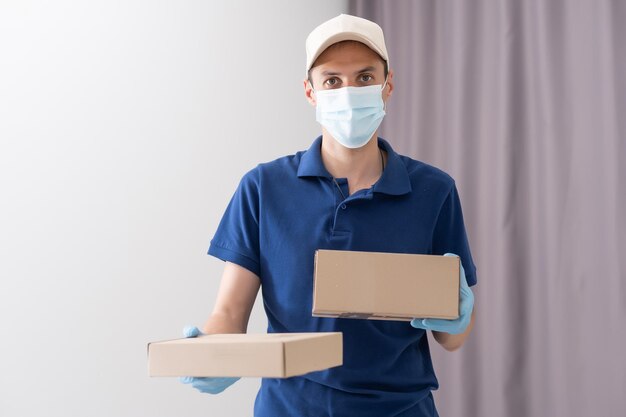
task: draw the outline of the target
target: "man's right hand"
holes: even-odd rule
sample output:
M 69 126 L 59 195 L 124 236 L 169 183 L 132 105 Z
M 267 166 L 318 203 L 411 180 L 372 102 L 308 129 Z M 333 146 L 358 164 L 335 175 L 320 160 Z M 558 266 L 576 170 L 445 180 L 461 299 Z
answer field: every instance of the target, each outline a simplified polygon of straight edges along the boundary
M 180 382 L 193 385 L 192 387 L 204 393 L 216 394 L 220 393 L 237 381 L 239 377 L 187 377 L 180 377 Z M 196 326 L 186 326 L 183 331 L 183 335 L 187 338 L 192 337 L 196 337 L 203 334 Z

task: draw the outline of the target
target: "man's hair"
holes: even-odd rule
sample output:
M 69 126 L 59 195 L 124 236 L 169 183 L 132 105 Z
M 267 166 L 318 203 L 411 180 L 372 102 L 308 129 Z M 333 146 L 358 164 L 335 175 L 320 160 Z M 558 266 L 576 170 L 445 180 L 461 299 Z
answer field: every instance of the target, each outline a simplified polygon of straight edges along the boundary
M 329 46 L 326 50 L 339 46 L 340 47 L 347 44 L 353 43 L 357 43 L 363 45 L 367 47 L 368 46 L 358 41 L 350 40 L 346 40 L 344 41 L 338 42 Z M 383 63 L 384 69 L 384 79 L 387 79 L 388 73 L 388 68 L 387 61 L 382 58 L 379 54 L 372 50 L 378 57 Z M 315 68 L 315 61 L 307 73 L 308 82 L 313 86 L 311 75 L 311 71 Z

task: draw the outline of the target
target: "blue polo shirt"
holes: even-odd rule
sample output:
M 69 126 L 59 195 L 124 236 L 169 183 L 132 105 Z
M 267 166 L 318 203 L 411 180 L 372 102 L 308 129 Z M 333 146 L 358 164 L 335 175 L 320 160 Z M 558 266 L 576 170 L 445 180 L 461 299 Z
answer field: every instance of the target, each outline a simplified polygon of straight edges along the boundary
M 378 138 L 378 146 L 386 151 L 388 156 L 383 174 L 372 187 L 349 195 L 347 179 L 337 178 L 345 199 L 321 160 L 321 135 L 309 149 L 259 165 L 245 174 L 229 204 L 209 247 L 208 254 L 240 265 L 259 275 L 269 332 L 343 332 L 344 364 L 336 368 L 285 379 L 263 379 L 255 404 L 255 417 L 338 416 L 437 416 L 430 391 L 438 388 L 425 331 L 411 327 L 408 322 L 312 317 L 314 254 L 317 249 L 328 249 L 423 254 L 457 253 L 460 257 L 470 286 L 476 283 L 476 269 L 472 259 L 464 225 L 459 197 L 453 178 L 435 167 L 396 153 L 385 139 Z

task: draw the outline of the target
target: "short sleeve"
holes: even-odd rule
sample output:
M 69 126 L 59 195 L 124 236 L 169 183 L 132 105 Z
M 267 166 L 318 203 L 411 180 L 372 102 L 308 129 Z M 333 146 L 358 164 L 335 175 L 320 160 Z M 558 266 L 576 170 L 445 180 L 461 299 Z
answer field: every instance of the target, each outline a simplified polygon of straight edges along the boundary
M 237 264 L 260 276 L 259 229 L 259 197 L 258 176 L 255 169 L 244 175 L 229 203 L 208 249 L 208 254 L 216 257 L 224 261 L 229 261 Z
M 442 255 L 446 253 L 454 253 L 460 256 L 462 264 L 465 270 L 467 281 L 469 286 L 475 285 L 477 281 L 476 272 L 476 268 L 472 258 L 464 223 L 460 200 L 455 184 L 454 183 L 440 210 L 434 230 L 432 244 L 432 253 L 438 255 Z

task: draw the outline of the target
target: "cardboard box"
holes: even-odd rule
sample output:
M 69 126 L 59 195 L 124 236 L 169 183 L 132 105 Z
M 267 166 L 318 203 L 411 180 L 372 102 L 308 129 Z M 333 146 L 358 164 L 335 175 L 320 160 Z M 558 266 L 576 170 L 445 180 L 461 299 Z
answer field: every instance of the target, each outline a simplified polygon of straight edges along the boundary
M 342 365 L 343 361 L 342 333 L 274 333 L 270 334 L 218 334 L 148 343 L 149 376 L 241 377 L 268 377 L 281 378 L 294 376 Z
M 460 261 L 458 257 L 389 253 L 326 250 L 317 250 L 315 256 L 314 290 L 313 301 L 313 316 L 328 317 L 397 320 L 410 320 L 415 317 L 432 318 L 455 319 L 459 317 L 459 275 Z

